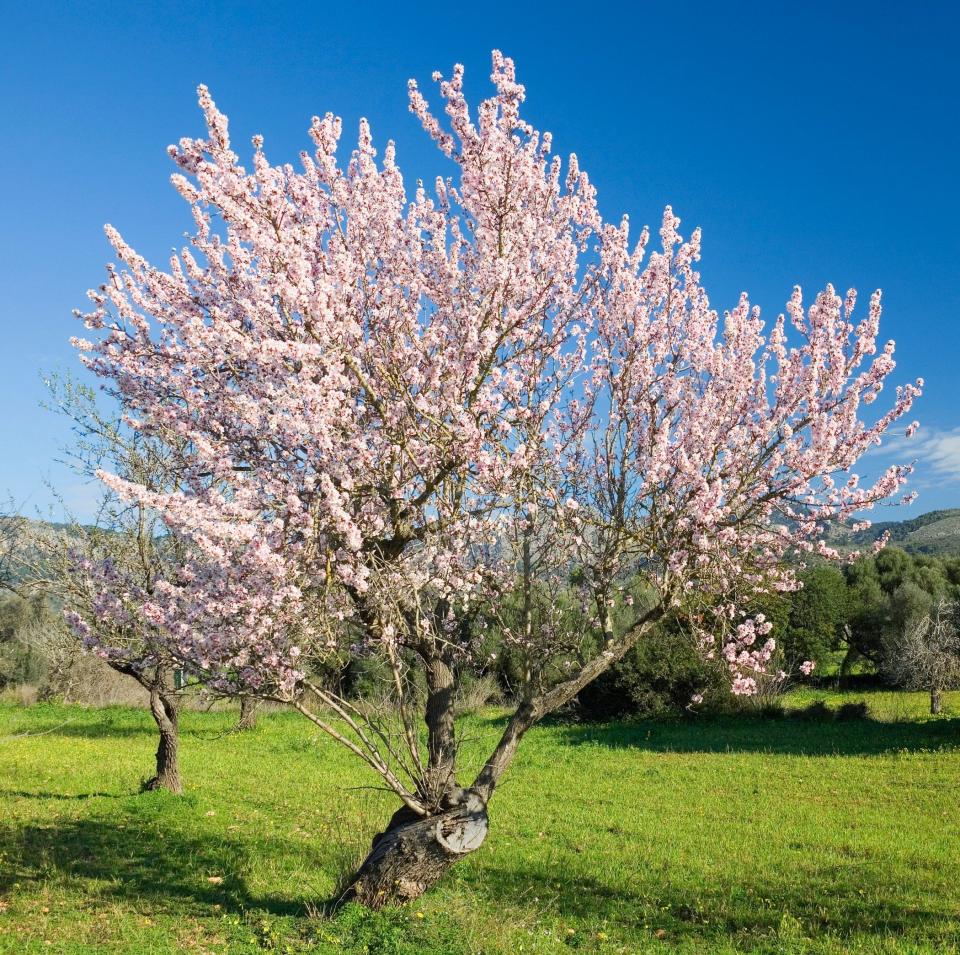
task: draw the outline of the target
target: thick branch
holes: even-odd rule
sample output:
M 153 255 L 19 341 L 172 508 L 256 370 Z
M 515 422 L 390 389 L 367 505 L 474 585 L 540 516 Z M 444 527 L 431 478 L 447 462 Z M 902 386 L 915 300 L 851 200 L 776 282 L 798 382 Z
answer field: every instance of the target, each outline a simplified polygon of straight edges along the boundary
M 512 761 L 523 735 L 543 717 L 555 711 L 575 697 L 581 690 L 625 655 L 664 613 L 664 605 L 658 604 L 645 613 L 616 645 L 609 645 L 579 670 L 573 677 L 552 687 L 547 691 L 521 704 L 511 718 L 501 738 L 471 787 L 485 801 L 489 800 L 496 786 Z
M 438 800 L 454 778 L 456 750 L 454 714 L 454 675 L 449 665 L 438 653 L 426 660 L 427 696 L 425 717 L 428 733 L 428 785 L 432 797 Z

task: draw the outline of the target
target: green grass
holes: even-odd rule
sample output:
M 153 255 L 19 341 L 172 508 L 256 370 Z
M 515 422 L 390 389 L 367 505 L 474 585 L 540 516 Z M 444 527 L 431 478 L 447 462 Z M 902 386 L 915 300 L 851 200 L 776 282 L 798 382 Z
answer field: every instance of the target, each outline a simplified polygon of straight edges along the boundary
M 417 905 L 374 915 L 349 906 L 330 919 L 317 911 L 394 806 L 353 760 L 294 713 L 269 713 L 253 735 L 224 735 L 235 714 L 188 712 L 184 718 L 183 764 L 187 795 L 137 794 L 138 783 L 149 772 L 155 742 L 148 714 L 134 710 L 41 706 L 0 710 L 0 953 L 333 952 L 420 955 L 447 953 L 783 952 L 960 953 L 960 693 L 949 698 L 942 718 L 927 719 L 923 695 L 872 693 L 852 697 L 869 701 L 874 719 L 843 722 L 717 718 L 611 726 L 550 725 L 533 730 L 491 808 L 491 834 L 486 844 Z M 476 763 L 502 726 L 499 714 L 489 713 L 469 721 L 463 759 Z M 807 692 L 792 699 L 797 705 L 838 695 Z

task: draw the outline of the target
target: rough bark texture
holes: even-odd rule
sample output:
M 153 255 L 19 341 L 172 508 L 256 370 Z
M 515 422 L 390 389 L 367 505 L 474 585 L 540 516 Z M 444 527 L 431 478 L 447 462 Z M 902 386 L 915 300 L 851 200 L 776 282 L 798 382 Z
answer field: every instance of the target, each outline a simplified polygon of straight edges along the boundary
M 246 731 L 255 729 L 257 721 L 259 702 L 256 698 L 248 696 L 240 696 L 240 715 L 236 729 L 239 731 Z
M 586 685 L 619 660 L 662 615 L 664 607 L 657 605 L 646 611 L 619 643 L 609 641 L 606 648 L 567 680 L 523 702 L 511 717 L 498 743 L 469 790 L 461 787 L 455 779 L 456 744 L 453 715 L 454 676 L 448 662 L 438 653 L 424 652 L 428 689 L 426 714 L 429 760 L 423 796 L 431 811 L 424 817 L 406 806 L 395 813 L 385 831 L 374 839 L 371 850 L 342 899 L 355 900 L 373 909 L 415 900 L 434 885 L 452 865 L 481 846 L 488 832 L 487 804 L 501 778 L 512 761 L 523 735 L 540 719 L 571 700 Z
M 438 804 L 447 790 L 456 785 L 454 780 L 456 751 L 456 744 L 454 720 L 454 674 L 447 662 L 438 654 L 428 658 L 426 662 L 427 694 L 425 718 L 428 732 L 428 769 L 425 794 L 429 802 Z
M 370 852 L 344 896 L 345 900 L 355 900 L 371 908 L 400 904 L 416 899 L 433 886 L 453 864 L 480 847 L 486 837 L 488 826 L 486 806 L 476 794 L 469 793 L 460 805 L 436 815 L 421 818 L 405 807 L 396 812 L 385 830 L 374 838 Z
M 166 789 L 175 794 L 182 794 L 182 783 L 180 778 L 178 753 L 179 741 L 178 713 L 175 700 L 159 689 L 152 688 L 150 698 L 150 709 L 159 730 L 160 738 L 156 756 L 156 774 L 142 785 L 144 791 L 160 789 Z
M 939 688 L 932 688 L 930 698 L 930 711 L 932 715 L 937 715 L 941 712 L 942 704 L 941 692 Z

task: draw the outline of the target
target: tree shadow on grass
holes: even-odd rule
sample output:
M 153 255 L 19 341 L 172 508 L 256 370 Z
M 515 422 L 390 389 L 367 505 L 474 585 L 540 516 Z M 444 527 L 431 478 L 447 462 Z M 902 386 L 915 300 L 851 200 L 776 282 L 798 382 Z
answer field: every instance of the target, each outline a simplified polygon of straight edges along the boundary
M 569 724 L 558 727 L 564 741 L 573 745 L 598 745 L 613 748 L 633 748 L 655 752 L 705 753 L 748 752 L 802 755 L 869 756 L 900 752 L 940 751 L 946 749 L 960 749 L 960 719 L 952 718 L 922 721 L 887 722 L 866 718 L 846 720 L 785 718 L 773 719 L 745 716 L 717 717 L 704 716 L 683 720 L 594 725 L 586 724 Z
M 13 738 L 26 741 L 36 737 L 85 738 L 95 739 L 102 738 L 125 738 L 149 735 L 155 736 L 157 731 L 148 714 L 144 711 L 145 719 L 141 722 L 133 722 L 128 719 L 120 721 L 109 718 L 96 719 L 56 718 L 30 717 L 29 727 L 20 732 L 10 734 Z
M 827 867 L 804 880 L 781 878 L 767 871 L 754 882 L 732 880 L 698 885 L 672 883 L 668 873 L 614 884 L 568 868 L 552 870 L 537 866 L 511 867 L 487 863 L 470 882 L 476 891 L 494 901 L 528 904 L 559 917 L 615 925 L 617 931 L 636 940 L 648 935 L 653 942 L 655 932 L 666 932 L 666 939 L 699 942 L 706 949 L 721 941 L 736 943 L 738 952 L 787 932 L 809 937 L 898 936 L 926 942 L 957 938 L 958 924 L 946 901 L 940 912 L 911 899 L 898 899 L 892 886 L 884 883 L 882 867 Z
M 135 904 L 147 900 L 152 911 L 209 917 L 213 906 L 235 911 L 261 910 L 276 915 L 304 915 L 307 900 L 251 893 L 245 876 L 255 856 L 279 857 L 291 852 L 291 844 L 257 834 L 255 843 L 232 838 L 231 834 L 204 832 L 188 833 L 160 812 L 140 812 L 106 818 L 60 821 L 54 824 L 18 827 L 0 823 L 0 897 L 27 883 L 41 884 L 61 880 L 81 886 L 85 894 L 113 900 L 122 899 Z M 317 850 L 298 845 L 295 849 L 318 869 L 328 863 Z
M 725 715 L 698 714 L 675 719 L 604 723 L 578 723 L 561 717 L 547 718 L 539 725 L 547 727 L 565 743 L 658 752 L 699 753 L 747 752 L 810 755 L 869 756 L 889 753 L 933 751 L 960 749 L 960 718 L 951 717 L 923 720 L 886 721 L 869 718 L 837 719 L 828 711 L 826 719 L 805 718 L 795 715 L 773 718 L 749 714 Z M 508 717 L 502 714 L 476 715 L 474 720 L 489 729 L 505 726 Z
M 762 872 L 748 880 L 731 878 L 697 885 L 666 872 L 644 873 L 635 879 L 612 881 L 578 870 L 578 865 L 504 865 L 489 856 L 476 865 L 460 869 L 459 888 L 449 884 L 446 891 L 474 893 L 499 906 L 512 906 L 616 926 L 616 932 L 636 938 L 662 929 L 671 939 L 707 942 L 732 939 L 746 951 L 758 939 L 778 935 L 785 918 L 795 920 L 807 935 L 903 935 L 913 939 L 942 940 L 958 929 L 946 899 L 940 912 L 922 896 L 904 899 L 893 885 L 884 884 L 883 867 L 856 862 L 827 865 L 801 880 L 793 873 Z M 296 850 L 308 867 L 320 871 L 331 862 L 317 847 L 306 847 L 258 833 L 247 842 L 222 832 L 190 831 L 177 823 L 171 797 L 125 814 L 20 827 L 0 823 L 0 896 L 26 886 L 65 882 L 89 898 L 122 903 L 137 911 L 208 918 L 216 912 L 264 912 L 277 916 L 305 916 L 308 899 L 252 891 L 246 878 L 255 857 L 279 860 Z
M 0 798 L 21 798 L 47 800 L 83 801 L 95 798 L 122 798 L 128 794 L 113 792 L 97 791 L 78 793 L 62 793 L 43 790 L 39 791 L 31 791 L 16 789 L 8 789 L 0 788 Z
M 144 709 L 141 721 L 133 722 L 129 718 L 118 720 L 109 717 L 95 720 L 62 720 L 55 719 L 31 720 L 29 729 L 19 737 L 26 741 L 33 737 L 49 737 L 99 739 L 147 737 L 153 739 L 157 736 L 157 727 L 152 721 L 148 712 Z M 181 726 L 181 737 L 185 739 L 194 738 L 219 738 L 235 729 L 236 719 L 229 714 L 214 725 L 193 725 L 189 723 Z

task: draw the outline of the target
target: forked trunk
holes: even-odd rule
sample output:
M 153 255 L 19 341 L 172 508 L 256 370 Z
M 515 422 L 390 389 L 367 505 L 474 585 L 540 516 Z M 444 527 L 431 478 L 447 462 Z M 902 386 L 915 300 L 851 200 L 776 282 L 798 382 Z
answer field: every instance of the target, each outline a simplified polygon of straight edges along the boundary
M 930 711 L 932 715 L 937 715 L 941 712 L 942 704 L 941 692 L 939 688 L 933 687 L 930 693 Z
M 580 668 L 575 675 L 536 697 L 523 702 L 508 721 L 500 739 L 469 789 L 460 788 L 455 777 L 456 742 L 453 719 L 453 673 L 448 662 L 438 654 L 424 653 L 428 687 L 426 715 L 429 762 L 420 804 L 439 807 L 425 816 L 405 806 L 395 813 L 385 831 L 374 838 L 370 852 L 342 897 L 375 909 L 415 900 L 435 885 L 450 867 L 481 847 L 488 833 L 487 806 L 498 783 L 512 761 L 522 738 L 541 718 L 569 702 L 584 686 L 619 660 L 662 615 L 663 607 L 657 604 L 645 612 L 618 645 L 609 640 L 604 651 Z
M 159 731 L 160 737 L 156 757 L 156 774 L 142 785 L 144 791 L 160 789 L 166 789 L 175 794 L 182 794 L 182 785 L 179 769 L 179 734 L 177 706 L 175 700 L 159 689 L 153 688 L 150 695 L 150 709 Z
M 259 701 L 254 697 L 244 695 L 240 697 L 240 716 L 236 729 L 239 731 L 246 731 L 255 729 L 257 722 L 258 709 Z
M 437 883 L 452 865 L 480 847 L 487 835 L 488 821 L 485 803 L 475 793 L 468 793 L 460 805 L 436 815 L 421 817 L 405 807 L 395 813 L 385 831 L 374 838 L 371 850 L 344 896 L 345 900 L 355 900 L 373 909 L 406 903 L 419 897 Z

